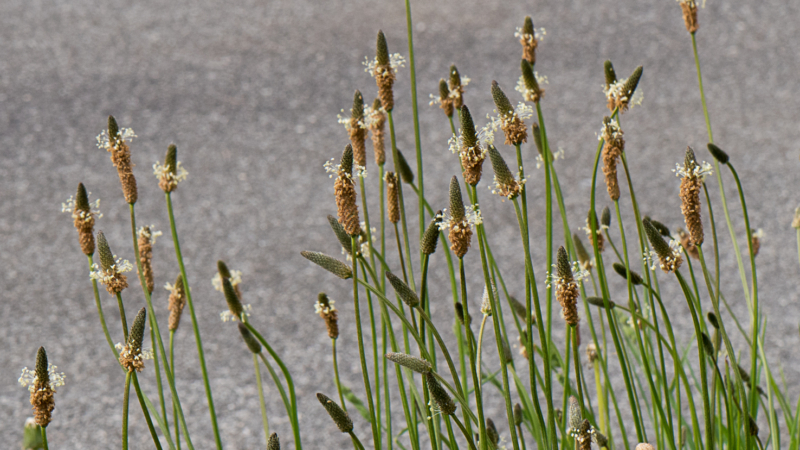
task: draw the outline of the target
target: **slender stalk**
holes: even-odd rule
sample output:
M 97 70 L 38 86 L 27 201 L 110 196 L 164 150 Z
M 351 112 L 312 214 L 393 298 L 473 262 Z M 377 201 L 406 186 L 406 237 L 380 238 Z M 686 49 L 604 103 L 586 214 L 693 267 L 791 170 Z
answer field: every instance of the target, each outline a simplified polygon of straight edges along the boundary
M 126 375 L 123 402 L 122 431 L 122 450 L 128 450 L 128 422 L 129 400 L 131 378 L 132 376 L 130 371 Z
M 40 431 L 41 431 L 43 442 L 43 446 L 44 450 L 49 450 L 48 442 L 46 432 L 46 427 L 43 427 L 39 426 Z
M 291 375 L 283 362 L 271 346 L 255 328 L 248 322 L 242 322 L 262 345 L 278 365 L 286 380 L 287 387 L 289 391 L 290 400 L 288 402 L 284 399 L 288 415 L 292 426 L 295 442 L 295 448 L 299 450 L 302 448 L 299 424 L 297 403 L 294 385 Z M 267 367 L 279 390 L 284 392 L 283 396 L 285 396 L 285 391 L 283 391 L 283 386 L 276 374 L 271 367 L 261 351 L 260 356 L 266 367 Z
M 143 393 L 139 385 L 137 373 L 132 372 L 132 379 L 135 390 L 144 414 L 145 420 L 155 445 L 156 449 L 161 450 L 162 448 L 158 437 L 147 409 L 146 403 L 144 399 Z M 171 437 L 166 431 L 164 434 L 171 448 L 174 448 Z M 159 425 L 162 430 L 168 430 L 169 428 L 166 422 L 166 416 L 165 416 L 163 425 Z M 153 414 L 157 416 L 157 412 L 153 410 Z
M 110 336 L 103 311 L 96 279 L 92 279 L 93 292 L 103 332 L 109 346 L 118 360 L 119 356 L 113 341 Z M 91 272 L 93 264 L 93 255 L 87 255 L 89 268 Z
M 124 342 L 128 342 L 128 328 L 125 311 L 124 305 L 122 301 L 121 294 L 116 292 L 116 298 L 118 302 L 118 306 L 120 314 L 120 318 L 123 331 Z
M 173 376 L 174 376 L 175 367 L 174 362 L 174 340 L 175 330 L 170 330 L 169 341 L 169 366 L 172 370 Z M 177 418 L 178 415 L 177 410 L 177 406 L 175 402 L 173 402 L 173 417 L 175 428 L 175 438 L 177 450 L 180 450 L 180 443 L 179 424 Z
M 473 337 L 469 327 L 470 322 L 469 303 L 467 295 L 466 278 L 463 258 L 459 258 L 459 267 L 461 287 L 461 296 L 464 318 L 467 330 L 467 346 L 469 350 L 471 374 L 472 376 L 478 416 L 479 434 L 479 441 L 481 450 L 485 450 L 488 448 L 487 443 L 486 427 L 484 417 L 482 393 L 482 384 L 481 379 L 478 374 L 479 370 L 476 363 L 476 350 L 472 341 Z M 468 436 L 468 442 L 472 440 L 472 436 Z
M 341 407 L 346 411 L 346 407 L 344 399 L 341 385 L 339 375 L 336 345 L 337 339 L 331 339 L 332 347 L 332 353 L 333 365 L 335 377 L 335 381 L 337 389 L 339 395 L 340 403 Z
M 351 431 L 349 434 L 353 442 L 356 449 L 359 450 L 365 450 L 363 445 L 354 433 Z
M 263 385 L 261 373 L 257 355 L 253 355 L 254 370 L 256 378 L 257 388 L 259 396 L 259 400 L 262 418 L 262 424 L 264 431 L 265 435 L 265 439 L 268 440 L 270 435 L 269 430 L 269 426 L 266 407 L 264 395 L 263 390 Z
M 185 419 L 174 382 L 174 378 L 170 368 L 167 363 L 165 350 L 159 329 L 157 319 L 152 322 L 156 329 L 156 336 L 160 355 L 164 364 L 166 374 L 173 402 L 177 407 L 178 415 L 186 442 L 189 450 L 194 449 L 186 424 Z M 156 317 L 149 292 L 145 287 L 146 283 L 144 279 L 144 274 L 139 253 L 135 216 L 135 211 L 134 204 L 129 204 L 131 226 L 135 258 L 137 265 L 140 284 L 144 293 L 147 306 L 147 312 L 152 317 Z
M 398 201 L 400 212 L 401 223 L 403 232 L 404 244 L 405 251 L 408 256 L 407 260 L 408 272 L 408 283 L 411 288 L 416 291 L 414 280 L 413 270 L 409 241 L 409 237 L 405 212 L 403 192 L 402 185 L 402 181 L 398 181 Z M 396 145 L 396 138 L 392 111 L 387 111 L 388 120 L 390 127 L 390 135 L 395 172 L 398 172 L 399 164 L 399 160 L 398 151 Z M 421 164 L 421 158 L 419 160 Z M 420 188 L 420 193 L 422 192 Z
M 477 450 L 474 444 L 473 438 L 470 433 L 466 430 L 464 426 L 458 418 L 457 416 L 453 415 L 452 417 L 454 421 L 466 438 L 467 442 L 468 443 L 471 450 Z
M 415 145 L 417 166 L 419 217 L 419 236 L 421 240 L 424 233 L 425 225 L 424 194 L 423 171 L 423 164 L 421 148 L 420 130 L 418 108 L 416 78 L 415 62 L 413 42 L 412 21 L 410 0 L 405 0 L 409 56 L 409 66 L 411 87 L 412 113 L 415 136 Z
M 155 353 L 157 350 L 157 346 L 153 345 L 154 354 L 154 358 L 153 358 L 155 374 L 161 412 L 165 422 L 167 422 L 167 414 L 163 390 L 162 384 L 161 373 L 159 365 L 159 359 Z M 149 316 L 151 336 L 151 343 L 155 343 L 155 328 L 152 322 L 156 319 L 152 316 Z M 165 434 L 169 434 L 169 426 L 164 431 Z
M 525 256 L 526 276 L 526 304 L 526 332 L 527 338 L 525 343 L 528 357 L 531 390 L 536 393 L 535 365 L 534 358 L 532 324 L 532 302 L 535 309 L 535 314 L 538 319 L 542 317 L 535 277 L 532 265 L 529 236 L 525 226 L 525 218 L 520 210 L 518 202 L 513 200 L 522 237 Z M 542 416 L 539 411 L 539 415 L 542 428 L 547 430 L 547 435 L 552 449 L 556 449 L 555 424 L 555 416 L 552 393 L 552 379 L 549 375 L 551 362 L 549 357 L 550 351 L 549 342 L 539 319 L 538 331 L 543 355 L 545 393 L 548 412 L 546 427 L 542 420 Z
M 353 274 L 353 295 L 355 315 L 355 320 L 357 331 L 357 336 L 362 373 L 363 380 L 368 404 L 371 421 L 371 425 L 374 442 L 377 443 L 379 438 L 378 424 L 377 424 L 374 404 L 366 359 L 366 354 L 364 344 L 360 309 L 359 304 L 357 268 L 357 258 L 354 257 L 352 266 Z M 352 254 L 356 256 L 358 249 L 358 244 L 355 237 L 351 237 L 351 244 Z
M 179 242 L 171 197 L 171 193 L 166 191 L 165 195 L 170 224 L 171 232 L 177 260 L 180 268 L 187 300 L 191 315 L 193 329 L 197 347 L 199 360 L 203 377 L 204 386 L 217 450 L 221 450 L 222 446 L 212 394 L 205 359 L 199 327 L 193 303 L 189 281 L 187 276 Z M 137 247 L 137 261 L 138 259 L 138 245 Z

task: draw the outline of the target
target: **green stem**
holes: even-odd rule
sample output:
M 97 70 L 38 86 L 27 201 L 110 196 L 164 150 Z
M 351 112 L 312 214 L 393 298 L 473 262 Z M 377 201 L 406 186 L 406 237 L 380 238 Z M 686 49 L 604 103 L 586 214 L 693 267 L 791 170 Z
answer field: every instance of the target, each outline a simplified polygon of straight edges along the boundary
M 365 450 L 363 445 L 357 437 L 351 430 L 349 434 L 354 444 L 354 447 L 358 450 Z
M 402 184 L 403 184 L 398 172 L 398 183 L 397 188 L 401 222 L 403 233 L 405 251 L 408 256 L 406 263 L 408 267 L 408 283 L 411 288 L 416 291 L 414 280 L 413 269 L 409 241 L 409 236 L 407 228 L 407 223 L 405 211 Z M 390 133 L 394 167 L 396 174 L 400 166 L 398 152 L 396 145 L 396 138 L 392 111 L 387 111 L 387 114 L 390 127 Z M 421 162 L 421 158 L 418 160 Z M 420 189 L 420 193 L 423 191 Z
M 482 386 L 481 379 L 478 374 L 479 369 L 476 363 L 476 350 L 472 341 L 473 336 L 470 330 L 470 326 L 469 301 L 467 295 L 466 278 L 463 258 L 459 258 L 459 265 L 461 288 L 461 296 L 465 326 L 467 330 L 467 346 L 469 350 L 470 362 L 471 369 L 478 416 L 479 434 L 479 442 L 482 450 L 487 450 L 487 438 L 483 407 L 482 390 Z M 472 437 L 468 436 L 468 441 L 472 441 Z
M 362 373 L 363 380 L 368 404 L 371 421 L 371 425 L 374 442 L 377 443 L 379 438 L 378 425 L 376 421 L 375 409 L 369 375 L 364 344 L 360 309 L 359 304 L 357 268 L 357 258 L 353 258 L 352 271 L 353 269 L 353 296 L 355 315 L 355 320 L 357 331 L 357 336 Z M 352 255 L 356 255 L 358 250 L 358 244 L 355 237 L 351 237 L 351 243 Z
M 248 322 L 243 322 L 247 328 L 256 338 L 268 352 L 275 362 L 277 363 L 283 374 L 289 391 L 290 401 L 287 411 L 292 426 L 295 442 L 295 449 L 301 450 L 302 446 L 300 437 L 300 433 L 296 395 L 293 380 L 288 370 L 283 362 L 271 346 L 255 328 Z M 283 389 L 283 387 L 276 375 L 267 361 L 262 352 L 261 356 L 272 376 L 279 391 Z
M 415 143 L 417 166 L 418 187 L 419 219 L 419 236 L 421 240 L 424 233 L 425 225 L 424 195 L 423 172 L 423 162 L 422 157 L 417 95 L 415 60 L 413 43 L 412 22 L 410 0 L 405 0 L 407 27 L 411 89 L 412 105 L 412 113 L 415 136 Z
M 147 425 L 157 450 L 161 450 L 162 448 L 157 434 L 153 424 L 144 399 L 143 394 L 139 385 L 137 373 L 131 371 L 134 386 L 138 399 L 142 408 Z M 167 440 L 171 448 L 173 447 L 171 437 L 168 433 L 164 433 Z M 166 422 L 166 413 L 164 413 L 164 422 L 162 430 L 170 430 Z M 157 415 L 156 411 L 152 412 Z
M 170 330 L 169 341 L 169 366 L 172 370 L 173 376 L 174 376 L 175 365 L 174 364 L 174 340 L 175 330 Z M 175 422 L 175 433 L 177 450 L 180 450 L 180 445 L 179 422 L 177 419 L 177 407 L 174 401 L 173 404 L 173 419 Z
M 159 350 L 158 354 L 161 356 L 171 393 L 173 404 L 177 405 L 178 415 L 187 445 L 190 450 L 194 449 L 188 430 L 185 419 L 175 385 L 171 369 L 167 364 L 166 355 L 157 320 L 152 322 L 155 327 L 156 334 Z M 140 284 L 144 293 L 147 306 L 147 312 L 152 317 L 156 318 L 149 291 L 145 288 L 146 284 L 140 257 L 137 236 L 134 204 L 129 204 L 131 227 L 135 258 L 137 265 Z
M 155 353 L 158 347 L 154 343 L 156 342 L 155 335 L 155 328 L 153 325 L 154 317 L 150 316 L 148 319 L 150 320 L 151 342 L 153 346 L 154 356 L 153 360 L 160 405 L 161 409 L 161 412 L 165 422 L 167 422 L 167 414 L 162 383 L 161 372 L 159 365 L 159 358 Z M 169 434 L 169 426 L 164 430 L 165 434 Z
M 130 385 L 132 376 L 130 371 L 126 375 L 123 402 L 122 432 L 122 450 L 128 450 L 128 420 Z
M 188 305 L 191 313 L 192 322 L 203 379 L 216 446 L 218 450 L 222 450 L 222 444 L 218 427 L 214 404 L 205 359 L 199 327 L 193 303 L 189 281 L 186 272 L 177 232 L 170 191 L 165 194 L 173 242 L 182 277 Z
M 264 431 L 265 435 L 265 439 L 268 440 L 270 435 L 269 430 L 269 426 L 266 407 L 264 395 L 263 390 L 263 385 L 261 373 L 257 355 L 254 354 L 253 357 L 254 369 L 256 378 L 258 394 L 259 394 L 259 400 L 262 418 L 262 424 Z
M 93 291 L 100 321 L 103 331 L 105 337 L 109 346 L 117 359 L 120 357 L 116 349 L 113 341 L 110 336 L 104 315 L 98 289 L 97 282 L 94 278 L 92 280 Z M 87 255 L 90 272 L 92 270 L 93 262 L 93 255 Z
M 335 377 L 335 381 L 340 400 L 340 404 L 346 412 L 346 407 L 344 399 L 339 375 L 337 355 L 336 346 L 337 338 L 331 338 L 332 346 L 332 353 L 333 365 Z
M 119 292 L 115 294 L 118 302 L 118 306 L 120 314 L 121 323 L 123 330 L 124 343 L 127 343 L 128 339 L 128 328 L 125 311 L 124 304 L 121 297 L 121 295 Z
M 43 442 L 43 446 L 44 450 L 49 450 L 48 442 L 46 432 L 46 427 L 42 427 L 40 426 L 39 428 L 41 431 Z

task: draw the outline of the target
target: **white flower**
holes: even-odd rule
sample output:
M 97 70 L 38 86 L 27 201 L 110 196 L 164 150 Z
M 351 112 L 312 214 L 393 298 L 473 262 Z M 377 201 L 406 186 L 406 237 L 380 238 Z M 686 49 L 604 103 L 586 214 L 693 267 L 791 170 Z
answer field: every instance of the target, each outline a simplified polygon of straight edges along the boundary
M 93 218 L 102 218 L 103 216 L 99 208 L 100 206 L 100 199 L 97 199 L 93 202 L 89 203 L 90 210 L 88 213 L 81 210 L 76 210 L 76 204 L 74 196 L 70 196 L 65 202 L 62 202 L 61 213 L 71 213 L 73 219 L 79 218 L 86 222 L 90 221 Z M 92 192 L 87 192 L 87 198 L 91 193 Z
M 329 300 L 327 307 L 321 303 L 318 299 L 314 306 L 316 315 L 323 313 L 327 315 L 336 310 L 335 305 L 334 307 L 335 301 L 333 300 Z
M 171 171 L 170 165 L 163 165 L 157 160 L 153 165 L 153 173 L 159 180 L 163 180 L 174 187 L 179 183 L 187 179 L 188 173 L 182 166 L 180 160 L 176 164 L 176 170 L 174 174 Z
M 538 98 L 539 93 L 535 91 L 528 88 L 524 80 L 524 76 L 520 76 L 517 82 L 515 89 L 516 91 L 521 93 L 523 97 L 526 101 L 534 102 L 536 98 Z M 549 79 L 545 76 L 540 76 L 537 71 L 534 71 L 534 75 L 538 84 L 540 85 L 545 84 L 549 84 Z
M 337 119 L 338 123 L 344 125 L 345 129 L 349 131 L 353 125 L 352 117 L 344 115 L 345 111 L 344 109 L 340 109 L 342 114 L 337 114 Z M 360 119 L 356 120 L 356 126 L 363 129 L 367 129 L 366 116 L 366 107 L 364 116 Z
M 143 349 L 143 348 L 139 350 L 139 354 L 133 357 L 133 359 L 138 361 L 145 360 L 150 360 L 154 359 L 154 353 L 152 349 Z M 115 347 L 120 353 L 121 357 L 123 356 L 127 356 L 131 351 L 127 345 L 120 343 L 116 343 Z
M 522 27 L 517 27 L 514 36 L 520 39 L 524 39 L 531 44 L 533 43 L 533 40 L 539 41 L 543 40 L 544 36 L 546 36 L 546 30 L 543 26 L 537 29 L 534 29 L 534 35 L 529 35 L 531 34 L 523 33 Z
M 448 146 L 451 153 L 458 154 L 460 158 L 464 159 L 465 157 L 469 159 L 484 160 L 488 146 L 493 144 L 494 140 L 494 130 L 491 123 L 480 129 L 477 133 L 478 143 L 477 148 L 467 147 L 464 143 L 463 133 L 458 135 L 460 136 L 452 135 L 448 142 Z M 482 140 L 484 145 L 480 145 Z M 471 154 L 471 149 L 474 154 Z
M 378 122 L 385 113 L 385 109 L 381 106 L 379 109 L 375 109 L 370 105 L 365 107 L 364 112 L 364 116 L 363 121 L 365 128 L 370 129 Z
M 151 245 L 155 245 L 157 238 L 158 237 L 163 235 L 162 231 L 154 230 L 155 225 L 151 225 L 148 227 L 143 226 L 138 229 L 137 234 L 140 238 L 143 237 L 147 237 Z
M 483 218 L 477 204 L 473 205 L 467 205 L 465 208 L 465 218 L 461 221 L 454 221 L 452 216 L 449 216 L 447 209 L 444 209 L 442 215 L 441 214 L 442 220 L 437 225 L 440 231 L 446 231 L 453 228 L 457 231 L 462 227 L 474 227 L 483 223 Z
M 57 366 L 48 363 L 48 369 L 49 385 L 51 390 L 55 392 L 56 388 L 65 385 L 65 377 L 64 373 L 57 372 Z M 36 382 L 38 379 L 35 370 L 31 370 L 26 367 L 22 369 L 22 373 L 18 381 L 22 386 L 27 388 L 32 394 L 34 391 Z
M 624 133 L 622 132 L 617 119 L 611 119 L 608 124 L 604 124 L 601 129 L 599 134 L 597 134 L 598 140 L 603 140 L 607 142 L 618 138 L 622 137 Z
M 239 321 L 239 317 L 238 317 L 228 310 L 226 310 L 220 313 L 220 318 L 222 322 L 235 321 Z M 242 309 L 243 309 L 242 315 L 245 317 L 249 317 L 251 314 L 252 308 L 251 304 L 245 304 Z
M 354 168 L 356 173 L 358 177 L 362 178 L 366 178 L 367 176 L 367 171 L 366 167 L 355 164 Z
M 698 177 L 704 181 L 706 176 L 713 174 L 713 170 L 711 165 L 704 160 L 702 164 L 694 164 L 692 170 L 687 171 L 684 165 L 676 163 L 676 168 L 672 170 L 675 173 L 676 177 L 681 177 L 685 178 L 690 177 Z
M 390 54 L 390 61 L 389 65 L 391 70 L 396 73 L 398 72 L 399 68 L 405 66 L 405 58 L 398 53 Z M 371 73 L 369 74 L 374 77 L 376 69 L 379 67 L 377 60 L 377 58 L 370 61 L 369 57 L 365 57 L 365 61 L 362 63 L 365 67 L 365 72 Z
M 109 150 L 113 147 L 110 141 L 109 136 L 107 130 L 104 130 L 96 137 L 97 141 L 97 147 L 102 149 Z M 126 141 L 130 142 L 133 138 L 137 137 L 133 130 L 130 128 L 121 128 L 118 132 L 117 136 L 115 140 L 124 142 Z
M 681 259 L 681 246 L 680 242 L 674 239 L 669 240 L 670 255 L 663 259 L 652 249 L 642 255 L 647 266 L 654 272 L 658 266 L 665 271 L 674 271 L 676 262 Z
M 130 271 L 134 268 L 128 260 L 124 260 L 114 255 L 115 264 L 113 264 L 106 272 L 98 263 L 94 263 L 91 267 L 90 278 L 98 281 L 103 284 L 107 284 L 116 278 L 116 275 Z
M 575 283 L 581 282 L 583 279 L 587 279 L 590 275 L 588 271 L 583 269 L 578 261 L 572 261 L 571 266 L 572 278 Z M 564 277 L 560 277 L 554 274 L 557 270 L 557 264 L 552 264 L 552 271 L 547 273 L 546 280 L 546 288 L 550 289 L 554 285 L 559 286 L 568 282 Z
M 523 102 L 519 102 L 517 106 L 511 111 L 507 111 L 508 114 L 494 110 L 497 115 L 493 116 L 491 114 L 487 114 L 487 118 L 491 120 L 487 127 L 491 127 L 493 133 L 495 132 L 500 128 L 514 121 L 514 119 L 519 119 L 523 121 L 533 117 L 533 108 Z
M 603 91 L 609 101 L 617 105 L 627 104 L 628 107 L 638 106 L 642 104 L 643 100 L 643 90 L 638 86 L 631 99 L 626 96 L 625 88 L 628 78 L 623 79 L 620 79 L 607 87 L 603 85 Z M 621 105 L 620 110 L 626 109 Z
M 238 270 L 231 270 L 230 272 L 231 276 L 229 280 L 232 286 L 234 287 L 241 283 L 242 279 L 242 272 Z M 222 284 L 222 278 L 218 271 L 212 279 L 212 284 L 214 289 L 220 292 L 224 292 Z
M 485 284 L 483 292 L 481 306 L 480 311 L 485 315 L 491 315 L 492 313 L 491 298 L 490 300 L 488 286 Z M 497 287 L 492 279 L 490 282 L 491 287 L 492 295 L 495 301 L 498 301 L 498 294 Z
M 564 159 L 565 157 L 564 155 L 565 153 L 563 148 L 559 147 L 558 149 L 559 150 L 554 153 L 552 153 L 553 159 L 553 161 L 556 161 L 560 159 Z M 544 165 L 544 159 L 543 159 L 541 154 L 537 154 L 535 161 L 536 161 L 536 168 L 539 169 Z

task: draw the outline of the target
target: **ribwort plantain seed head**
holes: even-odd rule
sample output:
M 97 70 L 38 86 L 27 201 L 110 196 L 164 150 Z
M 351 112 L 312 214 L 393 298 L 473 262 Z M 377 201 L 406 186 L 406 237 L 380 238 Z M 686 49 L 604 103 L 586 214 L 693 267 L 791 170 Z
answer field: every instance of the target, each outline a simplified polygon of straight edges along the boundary
M 606 60 L 604 64 L 604 69 L 606 89 L 610 86 L 616 83 L 617 79 L 613 65 L 610 60 Z
M 728 154 L 719 147 L 712 143 L 708 143 L 707 148 L 714 158 L 722 164 L 727 164 L 729 160 Z
M 389 280 L 396 293 L 401 299 L 405 303 L 410 307 L 413 308 L 419 305 L 420 301 L 416 293 L 402 280 L 389 271 L 386 271 L 386 276 Z
M 319 252 L 303 251 L 300 254 L 307 259 L 332 273 L 340 278 L 345 279 L 352 278 L 353 274 L 351 268 L 346 264 L 328 255 Z
M 342 409 L 341 407 L 328 397 L 320 393 L 316 394 L 318 400 L 342 433 L 350 433 L 353 429 L 353 423 L 347 412 Z
M 432 399 L 442 413 L 446 415 L 451 415 L 456 411 L 456 406 L 447 392 L 440 384 L 434 375 L 430 372 L 425 374 L 425 380 Z
M 255 354 L 258 354 L 262 352 L 262 346 L 243 323 L 239 322 L 238 327 L 240 333 L 245 343 L 250 351 Z
M 409 354 L 390 352 L 385 355 L 386 359 L 419 373 L 426 374 L 432 370 L 432 365 L 427 361 L 421 358 Z
M 423 254 L 428 255 L 435 253 L 437 246 L 439 235 L 439 225 L 442 221 L 443 211 L 439 210 L 434 216 L 429 225 L 426 229 L 421 240 L 420 247 Z

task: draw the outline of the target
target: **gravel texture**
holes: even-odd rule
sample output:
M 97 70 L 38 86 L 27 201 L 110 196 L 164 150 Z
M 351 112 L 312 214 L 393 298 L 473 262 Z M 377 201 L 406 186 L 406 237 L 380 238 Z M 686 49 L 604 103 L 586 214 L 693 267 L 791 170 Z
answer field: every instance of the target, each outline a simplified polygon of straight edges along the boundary
M 233 325 L 218 320 L 226 302 L 210 285 L 219 258 L 243 273 L 243 302 L 253 304 L 252 320 L 283 358 L 294 375 L 306 448 L 349 447 L 313 396 L 316 391 L 335 397 L 329 341 L 312 307 L 318 291 L 329 292 L 341 314 L 340 363 L 343 378 L 362 397 L 350 286 L 300 257 L 301 249 L 340 254 L 324 216 L 335 213 L 332 184 L 321 165 L 339 156 L 348 137 L 335 115 L 350 106 L 354 88 L 374 99 L 375 83 L 362 69 L 365 55 L 372 57 L 377 28 L 385 30 L 391 51 L 409 55 L 402 2 L 278 0 L 74 1 L 10 0 L 0 3 L 0 262 L 5 269 L 0 277 L 0 440 L 14 449 L 29 411 L 28 393 L 15 382 L 23 366 L 32 367 L 40 344 L 67 377 L 48 434 L 53 448 L 113 448 L 119 445 L 123 381 L 100 330 L 86 264 L 68 215 L 58 209 L 81 180 L 101 203 L 104 216 L 98 222 L 118 256 L 133 260 L 128 211 L 108 156 L 94 144 L 110 113 L 139 136 L 131 145 L 140 189 L 136 220 L 165 232 L 155 245 L 156 307 L 165 334 L 167 293 L 160 287 L 178 273 L 163 196 L 150 169 L 174 141 L 190 177 L 172 196 L 224 442 L 230 450 L 265 447 L 250 356 Z M 556 162 L 572 231 L 582 226 L 588 205 L 592 163 L 604 108 L 602 63 L 610 58 L 621 77 L 643 64 L 644 104 L 623 116 L 631 176 L 642 210 L 673 228 L 682 226 L 677 181 L 671 171 L 691 144 L 701 159 L 710 160 L 691 44 L 676 2 L 600 1 L 499 2 L 445 0 L 413 3 L 425 191 L 436 209 L 446 206 L 447 183 L 459 166 L 447 149 L 450 130 L 442 112 L 427 102 L 452 62 L 471 80 L 465 97 L 480 127 L 492 108 L 489 84 L 496 79 L 513 100 L 521 50 L 513 34 L 527 14 L 547 30 L 536 69 L 550 79 L 542 105 L 552 147 L 564 149 L 565 159 Z M 785 371 L 791 404 L 798 396 L 798 264 L 792 215 L 798 203 L 798 70 L 797 31 L 800 3 L 779 0 L 711 2 L 700 13 L 699 47 L 714 136 L 741 174 L 753 227 L 766 233 L 758 258 L 761 307 L 770 321 L 764 345 L 774 372 Z M 176 336 L 179 391 L 196 449 L 213 448 L 213 439 L 188 316 Z M 487 180 L 481 182 L 481 203 L 495 253 L 511 291 L 521 296 L 524 283 L 513 206 L 489 195 Z M 540 282 L 545 275 L 543 177 L 534 167 L 531 144 L 524 146 L 529 182 L 535 266 Z M 747 315 L 715 181 L 709 183 L 723 249 L 723 290 L 738 315 Z M 415 166 L 409 71 L 406 67 L 397 76 L 395 117 L 399 146 Z M 434 314 L 447 330 L 451 315 L 449 288 L 440 251 L 432 263 Z M 674 278 L 661 277 L 664 297 L 685 344 L 691 342 L 691 322 Z M 265 379 L 272 428 L 291 449 L 291 432 L 275 388 Z M 131 449 L 152 448 L 137 402 L 131 403 Z M 744 226 L 733 180 L 727 170 L 723 175 L 737 238 L 743 243 Z M 621 202 L 632 258 L 638 258 L 627 184 L 623 181 Z M 131 288 L 123 293 L 129 320 L 145 302 L 132 273 Z M 481 288 L 477 251 L 466 256 L 475 308 Z M 114 299 L 100 292 L 112 336 L 122 341 Z M 416 200 L 406 187 L 412 235 L 416 235 Z M 143 374 L 144 390 L 156 400 L 151 363 Z M 369 425 L 354 413 L 357 433 L 368 442 Z M 370 154 L 368 188 L 376 194 L 377 172 Z M 624 300 L 624 287 L 615 278 L 611 295 Z M 499 396 L 491 402 L 491 416 L 502 418 Z M 598 205 L 609 204 L 601 184 Z M 370 209 L 376 217 L 377 203 L 371 194 Z M 736 348 L 748 355 L 740 338 Z M 556 244 L 563 240 L 557 223 Z M 500 146 L 508 159 L 513 150 Z

